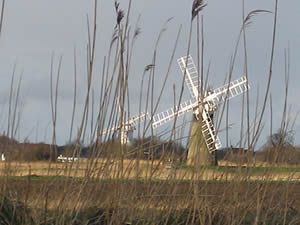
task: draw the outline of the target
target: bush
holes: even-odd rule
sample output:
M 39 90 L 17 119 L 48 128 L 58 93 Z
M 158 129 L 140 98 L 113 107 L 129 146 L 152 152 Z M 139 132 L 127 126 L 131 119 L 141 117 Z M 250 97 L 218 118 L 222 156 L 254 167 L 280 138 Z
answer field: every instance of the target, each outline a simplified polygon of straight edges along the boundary
M 279 147 L 265 146 L 261 151 L 257 152 L 256 153 L 256 160 L 258 161 L 267 162 L 271 164 L 273 163 L 278 164 L 276 163 L 285 164 L 300 164 L 300 148 L 293 147 L 291 146 Z
M 29 224 L 27 225 L 33 224 L 33 219 L 32 219 L 30 210 L 26 207 L 21 202 L 12 200 L 7 197 L 1 197 L 0 208 L 0 224 L 3 225 L 18 225 Z
M 133 156 L 134 158 L 153 159 L 161 159 L 161 158 L 181 161 L 185 159 L 186 157 L 186 149 L 182 146 L 174 141 L 162 141 L 155 137 L 148 137 L 144 139 L 136 139 L 132 144 L 132 149 L 135 150 L 135 154 Z

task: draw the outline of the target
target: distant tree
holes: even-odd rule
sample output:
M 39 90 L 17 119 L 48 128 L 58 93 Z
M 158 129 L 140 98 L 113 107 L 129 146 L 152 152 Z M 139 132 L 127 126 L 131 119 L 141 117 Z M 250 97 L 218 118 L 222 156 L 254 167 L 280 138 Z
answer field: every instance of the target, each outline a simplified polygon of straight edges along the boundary
M 290 147 L 294 145 L 294 131 L 290 130 L 291 131 L 287 131 L 285 130 L 279 129 L 277 132 L 272 134 L 269 138 L 269 145 L 273 147 Z
M 256 153 L 256 159 L 270 163 L 291 163 L 295 164 L 295 158 L 296 160 L 299 156 L 299 151 L 295 148 L 294 143 L 294 131 L 290 130 L 286 130 L 280 129 L 279 130 L 268 137 L 268 139 L 267 143 L 263 146 L 262 150 Z
M 138 139 L 134 140 L 132 144 L 132 148 L 136 149 L 136 154 L 132 155 L 134 157 L 141 157 L 145 159 L 159 159 L 163 157 L 167 159 L 177 159 L 182 160 L 185 156 L 185 148 L 178 143 L 174 141 L 163 141 L 156 137 L 147 137 L 143 139 Z M 137 153 L 139 152 L 143 154 L 141 154 Z

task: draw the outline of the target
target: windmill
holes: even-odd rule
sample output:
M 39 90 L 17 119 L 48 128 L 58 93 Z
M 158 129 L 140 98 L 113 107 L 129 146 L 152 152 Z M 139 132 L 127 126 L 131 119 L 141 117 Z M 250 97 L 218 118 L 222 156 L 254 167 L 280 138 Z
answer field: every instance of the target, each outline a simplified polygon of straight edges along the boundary
M 217 132 L 214 125 L 213 117 L 218 108 L 218 106 L 226 101 L 247 91 L 249 87 L 247 80 L 245 76 L 240 78 L 214 90 L 208 90 L 204 91 L 202 97 L 200 91 L 200 81 L 196 66 L 195 65 L 191 56 L 186 56 L 178 59 L 177 61 L 181 70 L 185 77 L 185 82 L 193 98 L 175 107 L 163 112 L 154 115 L 152 119 L 152 124 L 153 128 L 156 128 L 178 116 L 180 116 L 188 112 L 193 112 L 194 117 L 192 125 L 187 159 L 187 163 L 190 164 L 198 163 L 204 165 L 211 164 L 215 161 L 214 156 L 216 150 L 220 149 L 221 145 L 220 141 L 217 135 Z
M 132 141 L 133 137 L 133 131 L 136 130 L 136 127 L 138 123 L 143 122 L 148 114 L 149 113 L 141 113 L 141 115 L 132 117 L 130 118 L 126 121 L 122 123 L 123 124 L 103 131 L 102 131 L 101 135 L 107 135 L 111 136 L 115 138 L 119 138 L 121 142 L 121 144 L 128 144 Z

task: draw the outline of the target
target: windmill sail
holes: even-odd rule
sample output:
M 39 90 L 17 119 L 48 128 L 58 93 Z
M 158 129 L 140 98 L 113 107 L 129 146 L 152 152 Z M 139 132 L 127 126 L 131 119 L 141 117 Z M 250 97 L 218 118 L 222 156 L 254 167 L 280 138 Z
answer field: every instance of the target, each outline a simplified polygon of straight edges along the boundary
M 244 75 L 243 77 L 231 82 L 228 84 L 214 90 L 213 93 L 204 98 L 204 102 L 208 102 L 210 104 L 218 105 L 226 101 L 227 100 L 244 93 L 250 88 L 248 84 L 247 79 Z
M 185 113 L 191 111 L 197 106 L 198 106 L 198 102 L 194 100 L 190 100 L 181 104 L 180 105 L 178 109 L 176 109 L 172 108 L 168 110 L 157 114 L 153 116 L 152 123 L 152 127 L 155 128 L 156 128 L 165 123 L 173 119 L 174 117 L 183 115 Z
M 148 113 L 143 113 L 139 116 L 135 116 L 130 118 L 126 123 L 127 124 L 129 124 L 133 126 L 134 125 L 135 127 L 137 123 L 142 122 L 145 120 L 148 115 Z
M 199 92 L 200 82 L 197 69 L 191 56 L 190 55 L 187 57 L 185 56 L 178 59 L 177 61 L 181 70 L 182 74 L 185 75 L 185 81 L 188 88 L 193 98 L 198 98 Z
M 204 108 L 202 110 L 202 125 L 201 123 L 202 128 L 202 132 L 208 151 L 211 153 L 221 148 L 221 143 L 217 135 L 216 134 L 215 128 L 211 117 L 210 116 L 208 111 Z M 198 118 L 196 119 L 200 120 L 200 118 Z M 197 115 L 195 116 L 197 117 Z
M 148 113 L 142 113 L 141 115 L 132 117 L 121 125 L 115 127 L 109 128 L 111 129 L 103 130 L 101 133 L 101 135 L 109 135 L 109 136 L 116 133 L 117 132 L 119 132 L 119 136 L 120 134 L 122 144 L 125 144 L 129 142 L 128 138 L 130 138 L 130 135 L 127 134 L 132 133 L 133 129 L 134 131 L 137 124 L 137 123 L 142 122 L 145 120 L 148 115 Z

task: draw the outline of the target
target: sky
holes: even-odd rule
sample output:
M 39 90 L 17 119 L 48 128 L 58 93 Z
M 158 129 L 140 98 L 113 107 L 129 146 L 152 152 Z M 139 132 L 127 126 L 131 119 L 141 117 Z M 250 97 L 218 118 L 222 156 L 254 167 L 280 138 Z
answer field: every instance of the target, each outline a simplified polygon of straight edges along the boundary
M 26 139 L 31 141 L 46 142 L 51 141 L 50 74 L 51 56 L 54 55 L 54 63 L 57 69 L 59 57 L 62 57 L 61 81 L 59 85 L 57 139 L 57 144 L 64 144 L 68 142 L 72 109 L 73 91 L 73 55 L 76 48 L 79 86 L 78 109 L 76 116 L 76 126 L 78 126 L 83 105 L 83 97 L 86 84 L 86 61 L 85 56 L 87 40 L 87 17 L 92 18 L 94 1 L 70 0 L 29 0 L 25 1 L 9 0 L 6 4 L 3 29 L 0 41 L 0 105 L 0 129 L 3 133 L 7 128 L 8 102 L 11 76 L 15 65 L 17 78 L 22 74 L 21 97 L 21 119 L 16 138 L 21 141 Z M 133 0 L 130 21 L 131 27 L 140 26 L 141 32 L 135 44 L 130 75 L 129 91 L 131 102 L 130 108 L 133 115 L 138 113 L 139 86 L 145 66 L 151 63 L 155 44 L 161 30 L 165 29 L 159 43 L 157 55 L 155 89 L 160 90 L 172 53 L 179 28 L 182 27 L 174 59 L 186 55 L 191 14 L 192 0 Z M 300 104 L 298 100 L 300 79 L 299 73 L 300 45 L 300 29 L 297 23 L 300 19 L 300 2 L 296 0 L 279 1 L 278 21 L 271 93 L 273 106 L 273 117 L 272 132 L 279 128 L 283 110 L 285 82 L 285 50 L 290 49 L 290 75 L 288 105 L 292 121 L 300 110 Z M 242 1 L 238 0 L 206 0 L 207 5 L 201 13 L 204 19 L 204 35 L 205 39 L 204 60 L 204 70 L 209 70 L 209 84 L 214 88 L 222 86 L 229 69 L 230 62 L 242 23 Z M 247 28 L 247 38 L 250 92 L 250 114 L 254 117 L 257 96 L 261 107 L 266 87 L 266 83 L 269 69 L 272 39 L 273 13 L 265 13 L 254 16 L 252 24 Z M 96 63 L 94 89 L 99 90 L 103 59 L 107 54 L 116 19 L 114 8 L 114 1 L 98 0 L 98 8 L 96 54 Z M 181 87 L 182 76 L 175 60 L 173 60 L 169 77 L 157 112 L 173 107 L 173 84 L 178 94 Z M 242 98 L 238 97 L 231 102 L 229 122 L 235 124 L 229 132 L 230 144 L 236 144 L 240 132 L 241 106 Z M 245 13 L 258 9 L 274 11 L 275 0 L 253 0 L 245 2 Z M 238 55 L 233 73 L 233 80 L 243 76 L 243 55 L 242 46 L 239 46 Z M 263 144 L 270 133 L 269 106 L 267 106 L 264 127 L 259 145 Z M 191 49 L 191 54 L 196 60 L 196 27 L 194 22 Z M 300 123 L 297 119 L 293 128 L 295 135 L 295 143 L 300 145 Z M 128 4 L 128 0 L 120 0 L 120 7 L 126 11 Z M 183 97 L 183 101 L 191 98 L 186 88 Z M 224 144 L 224 134 L 220 134 L 221 140 Z M 185 118 L 191 120 L 191 114 Z M 168 124 L 161 129 L 168 129 Z

